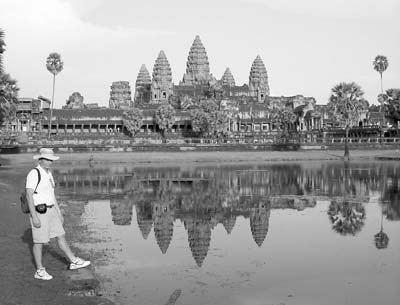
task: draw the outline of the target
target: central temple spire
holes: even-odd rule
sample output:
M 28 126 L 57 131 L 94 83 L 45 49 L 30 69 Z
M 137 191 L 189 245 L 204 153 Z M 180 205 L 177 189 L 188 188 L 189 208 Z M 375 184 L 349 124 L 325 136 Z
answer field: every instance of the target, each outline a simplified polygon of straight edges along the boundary
M 153 68 L 151 91 L 152 96 L 151 99 L 152 102 L 157 103 L 168 100 L 169 96 L 173 94 L 173 90 L 172 75 L 171 68 L 167 58 L 163 50 L 161 50 L 157 58 Z
M 268 76 L 267 71 L 261 58 L 258 54 L 252 65 L 249 77 L 249 92 L 250 96 L 258 97 L 257 98 L 259 102 L 263 102 L 266 96 L 269 96 L 270 92 L 269 93 Z
M 187 61 L 186 68 L 186 72 L 183 77 L 182 85 L 193 85 L 206 84 L 211 81 L 215 80 L 210 71 L 208 57 L 204 46 L 201 40 L 199 35 L 197 35 L 190 49 Z

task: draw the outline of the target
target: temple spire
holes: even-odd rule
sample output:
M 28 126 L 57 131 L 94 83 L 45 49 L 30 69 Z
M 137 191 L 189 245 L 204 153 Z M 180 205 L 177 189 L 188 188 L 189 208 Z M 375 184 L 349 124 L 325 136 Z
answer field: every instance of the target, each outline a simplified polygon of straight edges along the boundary
M 136 104 L 140 104 L 147 103 L 150 101 L 151 91 L 151 85 L 152 83 L 150 75 L 144 63 L 141 67 L 136 80 L 135 85 L 135 91 L 134 100 Z
M 168 100 L 169 96 L 173 94 L 173 90 L 172 75 L 171 68 L 167 58 L 163 50 L 161 50 L 155 62 L 153 69 L 151 91 L 151 101 L 157 103 Z
M 269 90 L 268 79 L 267 71 L 261 58 L 258 54 L 251 67 L 249 78 L 249 92 L 250 96 L 257 97 L 258 102 L 263 102 L 266 96 L 269 96 L 270 92 Z
M 205 48 L 201 40 L 199 35 L 197 35 L 194 40 L 190 49 L 187 61 L 186 68 L 186 72 L 183 77 L 182 85 L 193 85 L 206 84 L 211 81 L 215 81 L 214 77 L 210 74 L 210 70 L 208 58 Z
M 229 68 L 230 67 L 227 67 L 221 79 L 221 84 L 224 86 L 234 87 L 235 85 L 235 81 L 231 71 Z
M 144 63 L 142 65 L 138 74 L 135 85 L 136 87 L 151 84 L 151 78 L 149 73 Z

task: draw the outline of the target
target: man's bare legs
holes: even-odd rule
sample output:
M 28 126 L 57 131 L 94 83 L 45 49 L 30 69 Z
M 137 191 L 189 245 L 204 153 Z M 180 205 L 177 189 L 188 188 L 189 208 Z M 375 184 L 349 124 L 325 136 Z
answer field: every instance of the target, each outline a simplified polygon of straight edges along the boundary
M 33 254 L 36 266 L 38 270 L 43 268 L 42 261 L 42 252 L 43 244 L 41 243 L 34 243 L 33 246 Z
M 57 237 L 58 244 L 61 250 L 63 251 L 70 261 L 71 262 L 73 262 L 76 258 L 76 257 L 71 250 L 69 246 L 69 245 L 66 240 L 65 235 L 62 235 Z

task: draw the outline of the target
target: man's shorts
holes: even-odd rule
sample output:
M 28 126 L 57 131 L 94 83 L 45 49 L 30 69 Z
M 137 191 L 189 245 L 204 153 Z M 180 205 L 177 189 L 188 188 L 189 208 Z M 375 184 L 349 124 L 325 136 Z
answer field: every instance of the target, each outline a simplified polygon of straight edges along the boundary
M 41 224 L 40 228 L 34 228 L 31 216 L 30 219 L 32 229 L 33 243 L 48 243 L 51 238 L 57 237 L 65 234 L 61 220 L 57 210 L 54 206 L 51 208 L 47 208 L 47 212 L 45 214 L 41 214 L 37 213 Z

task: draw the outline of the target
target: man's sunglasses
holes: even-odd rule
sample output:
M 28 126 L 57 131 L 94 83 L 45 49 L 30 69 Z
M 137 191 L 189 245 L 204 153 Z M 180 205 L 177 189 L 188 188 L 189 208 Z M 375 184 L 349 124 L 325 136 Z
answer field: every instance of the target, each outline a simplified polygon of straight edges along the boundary
M 51 162 L 52 162 L 54 161 L 49 159 L 43 158 L 38 159 L 41 160 L 45 160 Z

